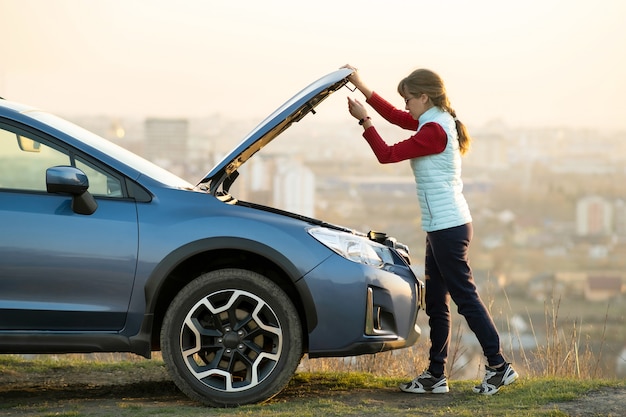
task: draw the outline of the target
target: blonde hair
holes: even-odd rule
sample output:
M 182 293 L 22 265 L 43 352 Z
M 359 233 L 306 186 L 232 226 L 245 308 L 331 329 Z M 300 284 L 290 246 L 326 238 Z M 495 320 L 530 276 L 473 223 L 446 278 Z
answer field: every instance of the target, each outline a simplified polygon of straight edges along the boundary
M 450 105 L 447 95 L 444 83 L 440 76 L 431 70 L 425 69 L 417 69 L 399 82 L 398 87 L 398 93 L 404 97 L 408 94 L 417 98 L 422 94 L 426 94 L 434 105 L 449 113 L 454 118 L 458 135 L 460 149 L 460 153 L 463 155 L 468 151 L 472 140 L 464 124 L 458 120 L 455 111 Z

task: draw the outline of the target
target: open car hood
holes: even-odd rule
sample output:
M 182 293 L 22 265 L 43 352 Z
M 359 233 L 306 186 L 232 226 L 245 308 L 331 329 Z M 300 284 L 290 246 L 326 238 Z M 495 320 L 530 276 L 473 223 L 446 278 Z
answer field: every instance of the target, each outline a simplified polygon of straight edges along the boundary
M 315 113 L 313 109 L 328 96 L 339 89 L 347 83 L 347 77 L 354 71 L 350 69 L 339 69 L 323 77 L 309 85 L 283 104 L 255 128 L 201 180 L 198 186 L 215 195 L 222 191 L 226 194 L 230 186 L 237 177 L 237 169 L 252 156 L 290 126 L 291 124 L 300 120 L 310 112 Z

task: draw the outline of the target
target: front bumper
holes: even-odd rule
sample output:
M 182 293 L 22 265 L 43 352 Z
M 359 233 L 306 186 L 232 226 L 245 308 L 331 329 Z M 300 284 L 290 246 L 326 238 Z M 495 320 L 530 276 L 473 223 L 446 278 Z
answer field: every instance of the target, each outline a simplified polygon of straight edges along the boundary
M 305 290 L 310 294 L 315 310 L 306 314 L 316 314 L 316 320 L 306 320 L 317 324 L 308 330 L 308 357 L 329 357 L 350 356 L 374 353 L 412 346 L 420 338 L 421 330 L 416 322 L 419 311 L 424 309 L 424 284 L 417 278 L 409 267 L 404 265 L 387 265 L 383 270 L 349 261 L 339 256 L 332 256 L 298 282 L 301 291 Z

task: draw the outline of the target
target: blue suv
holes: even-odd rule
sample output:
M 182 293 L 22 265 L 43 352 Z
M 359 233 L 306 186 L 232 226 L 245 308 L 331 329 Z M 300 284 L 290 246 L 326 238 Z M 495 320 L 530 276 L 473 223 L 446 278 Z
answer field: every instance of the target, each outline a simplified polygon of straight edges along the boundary
M 421 332 L 415 321 L 423 305 L 424 287 L 409 267 L 408 249 L 383 233 L 361 233 L 308 217 L 237 199 L 228 192 L 244 162 L 331 94 L 346 85 L 351 71 L 343 68 L 326 75 L 299 92 L 256 127 L 245 139 L 195 186 L 128 151 L 56 116 L 24 105 L 0 99 L 0 353 L 50 353 L 131 352 L 148 358 L 159 350 L 177 387 L 190 397 L 210 406 L 230 406 L 265 401 L 279 392 L 288 383 L 305 353 L 312 357 L 351 356 L 407 347 L 415 343 Z

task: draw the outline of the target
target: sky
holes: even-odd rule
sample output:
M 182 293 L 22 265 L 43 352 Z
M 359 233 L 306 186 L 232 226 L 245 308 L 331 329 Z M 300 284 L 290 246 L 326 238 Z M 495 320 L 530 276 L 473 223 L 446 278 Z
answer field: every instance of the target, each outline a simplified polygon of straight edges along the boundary
M 215 114 L 230 118 L 264 118 L 282 103 L 311 82 L 347 63 L 355 65 L 368 85 L 398 107 L 404 106 L 396 91 L 397 82 L 417 67 L 431 68 L 444 78 L 452 106 L 467 126 L 481 126 L 497 120 L 513 127 L 560 127 L 626 130 L 626 23 L 626 0 L 529 0 L 518 2 L 495 0 L 321 0 L 311 1 L 289 0 L 240 1 L 213 0 L 0 0 L 0 96 L 63 115 L 107 115 L 121 117 L 201 117 Z M 328 108 L 327 117 L 350 122 L 345 96 L 361 97 L 344 89 L 320 105 Z

